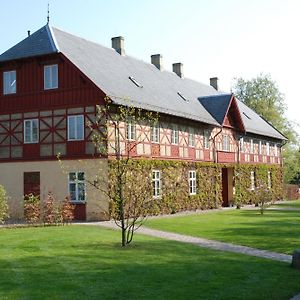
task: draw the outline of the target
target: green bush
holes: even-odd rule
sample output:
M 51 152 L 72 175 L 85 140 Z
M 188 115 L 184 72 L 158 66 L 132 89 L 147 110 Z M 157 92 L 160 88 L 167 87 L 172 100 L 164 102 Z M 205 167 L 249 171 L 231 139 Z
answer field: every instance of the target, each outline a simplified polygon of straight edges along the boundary
M 9 217 L 8 212 L 7 196 L 6 191 L 2 185 L 0 185 L 0 223 L 4 223 L 7 218 Z

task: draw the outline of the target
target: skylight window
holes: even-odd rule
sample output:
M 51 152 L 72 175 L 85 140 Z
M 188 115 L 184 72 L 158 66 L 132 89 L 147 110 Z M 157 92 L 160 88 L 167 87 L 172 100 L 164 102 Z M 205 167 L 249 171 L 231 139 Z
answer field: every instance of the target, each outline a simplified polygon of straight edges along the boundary
M 130 76 L 129 75 L 129 79 L 138 87 L 140 88 L 144 88 L 143 87 L 134 77 Z
M 188 103 L 189 101 L 181 92 L 177 92 L 177 93 L 184 101 Z
M 247 118 L 251 120 L 251 116 L 250 118 L 244 111 L 243 113 Z

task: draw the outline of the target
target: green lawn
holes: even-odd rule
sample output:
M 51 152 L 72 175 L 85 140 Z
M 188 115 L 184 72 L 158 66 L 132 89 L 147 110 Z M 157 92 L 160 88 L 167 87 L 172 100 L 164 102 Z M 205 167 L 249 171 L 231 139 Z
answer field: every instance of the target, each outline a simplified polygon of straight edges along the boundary
M 278 204 L 277 204 L 273 206 L 283 208 L 287 207 L 298 208 L 300 209 L 300 200 L 295 200 L 291 201 L 284 201 Z
M 232 210 L 228 211 L 209 212 L 202 214 L 165 218 L 149 219 L 145 225 L 152 228 L 195 236 L 227 242 L 284 253 L 292 254 L 293 251 L 300 248 L 300 211 L 282 211 L 270 210 L 266 211 L 264 215 L 260 215 L 258 210 Z
M 0 299 L 73 299 L 206 299 L 287 299 L 300 292 L 299 279 L 300 271 L 291 268 L 288 264 L 247 256 L 203 249 L 196 246 L 137 235 L 134 244 L 123 250 L 119 245 L 120 233 L 92 226 L 73 226 L 37 228 L 9 229 L 0 229 Z

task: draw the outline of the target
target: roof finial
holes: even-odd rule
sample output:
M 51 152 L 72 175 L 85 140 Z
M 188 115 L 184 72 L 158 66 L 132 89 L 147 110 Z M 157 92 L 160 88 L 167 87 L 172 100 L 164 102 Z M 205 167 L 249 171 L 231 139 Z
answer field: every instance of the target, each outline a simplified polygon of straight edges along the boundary
M 47 24 L 49 24 L 50 18 L 50 11 L 49 6 L 49 2 L 48 0 L 47 11 Z

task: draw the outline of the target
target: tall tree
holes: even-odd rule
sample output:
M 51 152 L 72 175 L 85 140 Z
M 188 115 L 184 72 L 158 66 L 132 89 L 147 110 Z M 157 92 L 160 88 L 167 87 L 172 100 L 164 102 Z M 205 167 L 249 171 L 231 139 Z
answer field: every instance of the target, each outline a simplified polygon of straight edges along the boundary
M 299 156 L 299 151 L 298 136 L 294 128 L 299 125 L 287 119 L 285 115 L 287 107 L 284 96 L 280 91 L 276 82 L 271 77 L 269 74 L 261 74 L 250 80 L 246 80 L 242 78 L 237 78 L 233 86 L 233 91 L 237 98 L 242 101 L 264 118 L 289 139 L 283 153 L 284 161 L 285 182 L 293 183 L 297 178 L 297 174 L 300 173 L 300 166 L 296 162 L 300 163 Z
M 287 107 L 284 96 L 280 91 L 276 82 L 271 77 L 269 74 L 260 74 L 255 78 L 248 80 L 241 78 L 237 78 L 233 86 L 233 91 L 237 98 L 243 102 L 272 124 L 272 125 L 286 136 L 291 144 L 296 143 L 297 139 L 296 140 L 297 135 L 293 127 L 295 126 L 285 115 Z

